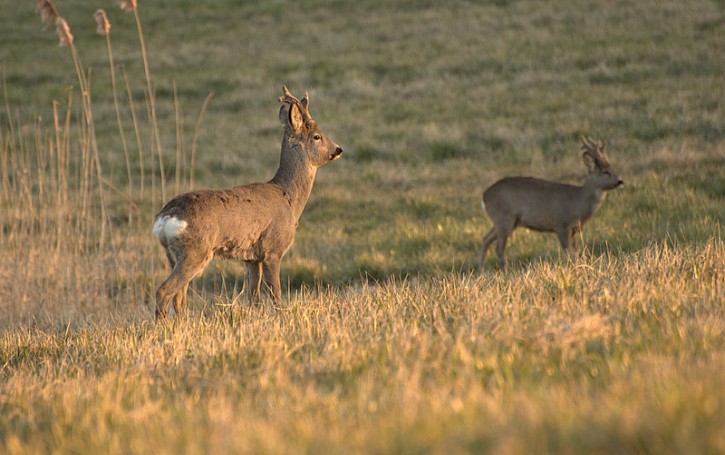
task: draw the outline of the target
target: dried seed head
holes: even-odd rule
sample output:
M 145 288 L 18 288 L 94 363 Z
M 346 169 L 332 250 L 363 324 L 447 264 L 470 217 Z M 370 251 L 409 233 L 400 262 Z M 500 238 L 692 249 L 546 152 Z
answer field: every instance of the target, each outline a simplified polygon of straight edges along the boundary
M 41 15 L 41 20 L 47 27 L 55 23 L 58 17 L 58 13 L 56 9 L 49 0 L 37 0 L 37 8 Z
M 59 17 L 56 21 L 56 29 L 59 39 L 59 46 L 64 47 L 70 46 L 73 42 L 74 38 L 69 27 L 67 23 L 64 19 Z
M 106 13 L 102 8 L 96 11 L 94 16 L 98 26 L 97 31 L 98 35 L 104 36 L 108 35 L 110 32 L 111 25 L 109 21 Z
M 119 0 L 119 4 L 120 8 L 128 12 L 131 12 L 135 10 L 137 6 L 137 0 Z

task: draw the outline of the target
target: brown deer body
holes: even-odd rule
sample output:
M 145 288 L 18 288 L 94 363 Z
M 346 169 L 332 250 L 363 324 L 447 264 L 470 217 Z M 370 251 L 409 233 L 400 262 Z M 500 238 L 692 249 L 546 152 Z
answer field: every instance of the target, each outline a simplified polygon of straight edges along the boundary
M 583 186 L 578 186 L 527 177 L 507 177 L 498 181 L 485 190 L 482 197 L 482 204 L 495 226 L 485 235 L 481 255 L 481 270 L 483 270 L 487 251 L 493 242 L 497 242 L 496 251 L 501 269 L 506 267 L 505 250 L 506 242 L 515 228 L 522 226 L 538 231 L 551 232 L 556 234 L 563 249 L 568 252 L 573 248 L 573 236 L 582 230 L 583 225 L 599 207 L 606 196 L 606 192 L 623 184 L 622 180 L 614 173 L 608 161 L 605 150 L 607 144 L 582 138 L 583 157 L 589 171 Z
M 155 217 L 153 233 L 164 247 L 172 272 L 156 291 L 156 318 L 165 318 L 169 304 L 172 300 L 177 314 L 185 312 L 188 285 L 195 276 L 199 275 L 214 257 L 242 260 L 247 263 L 247 298 L 253 303 L 259 300 L 263 280 L 275 302 L 281 298 L 280 261 L 293 243 L 298 221 L 310 195 L 318 167 L 339 157 L 343 150 L 322 133 L 308 112 L 309 98 L 306 92 L 301 101 L 293 97 L 284 86 L 284 95 L 278 99 L 284 104 L 279 114 L 284 130 L 279 168 L 269 182 L 244 185 L 226 189 L 199 190 L 180 195 L 169 201 Z

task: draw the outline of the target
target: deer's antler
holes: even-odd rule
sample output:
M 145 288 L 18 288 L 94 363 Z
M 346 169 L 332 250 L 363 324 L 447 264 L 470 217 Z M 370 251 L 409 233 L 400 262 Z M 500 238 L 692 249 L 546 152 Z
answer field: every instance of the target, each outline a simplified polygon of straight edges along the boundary
M 283 96 L 279 97 L 277 101 L 290 104 L 294 104 L 301 105 L 301 104 L 300 100 L 295 97 L 291 94 L 286 86 L 283 86 Z
M 608 163 L 605 149 L 608 145 L 606 141 L 595 141 L 590 138 L 582 136 L 581 139 L 582 145 L 581 149 L 584 153 L 584 155 L 588 155 L 592 158 L 598 161 L 602 164 Z
M 283 95 L 278 98 L 278 102 L 286 103 L 290 105 L 294 104 L 299 108 L 303 116 L 305 123 L 313 121 L 310 115 L 308 110 L 309 102 L 309 96 L 306 90 L 304 96 L 301 101 L 291 94 L 286 86 L 283 86 Z

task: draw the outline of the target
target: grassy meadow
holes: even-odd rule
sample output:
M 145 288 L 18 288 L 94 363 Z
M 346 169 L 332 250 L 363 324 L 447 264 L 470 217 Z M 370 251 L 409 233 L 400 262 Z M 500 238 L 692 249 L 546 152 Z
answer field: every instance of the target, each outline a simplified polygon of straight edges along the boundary
M 244 2 L 140 1 L 136 13 L 123 11 L 113 1 L 56 0 L 53 4 L 76 37 L 71 47 L 59 47 L 54 24 L 43 25 L 34 1 L 0 3 L 0 453 L 725 453 L 725 53 L 725 1 L 578 2 L 567 0 L 342 2 L 333 0 Z M 282 264 L 284 302 L 250 307 L 243 298 L 244 266 L 216 261 L 191 285 L 189 316 L 160 323 L 153 321 L 153 292 L 168 273 L 162 250 L 150 233 L 153 216 L 170 197 L 193 188 L 228 186 L 271 179 L 278 164 L 282 130 L 277 117 L 282 84 L 297 96 L 309 91 L 311 113 L 325 133 L 346 150 L 341 159 L 320 168 L 294 244 Z M 586 172 L 578 146 L 581 135 L 609 140 L 609 160 L 626 185 L 611 192 L 580 238 L 580 254 L 570 260 L 561 254 L 555 235 L 516 230 L 507 250 L 510 269 L 499 271 L 492 250 L 484 274 L 478 264 L 481 239 L 491 226 L 479 203 L 482 190 L 504 175 L 529 175 L 580 184 Z M 95 9 L 104 7 L 112 24 L 108 37 L 96 34 Z

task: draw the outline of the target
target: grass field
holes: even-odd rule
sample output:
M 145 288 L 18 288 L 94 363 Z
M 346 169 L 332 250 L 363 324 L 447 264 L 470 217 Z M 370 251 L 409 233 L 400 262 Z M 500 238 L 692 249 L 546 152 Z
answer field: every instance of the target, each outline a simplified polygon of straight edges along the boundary
M 725 240 L 725 54 L 721 51 L 725 22 L 724 1 L 575 2 L 570 0 L 341 2 L 332 0 L 243 2 L 139 1 L 138 17 L 109 1 L 94 5 L 78 0 L 53 2 L 76 36 L 72 48 L 59 47 L 53 25 L 44 27 L 33 2 L 0 1 L 0 68 L 3 80 L 0 145 L 0 453 L 725 453 Z M 252 308 L 243 299 L 244 266 L 217 261 L 191 286 L 189 316 L 158 324 L 153 321 L 153 293 L 167 272 L 163 252 L 149 233 L 153 217 L 167 198 L 191 188 L 227 186 L 272 178 L 277 165 L 282 131 L 276 116 L 282 84 L 298 95 L 309 90 L 312 114 L 328 136 L 346 150 L 342 158 L 320 169 L 294 245 L 282 263 L 283 303 Z M 482 189 L 505 175 L 528 175 L 580 183 L 586 171 L 577 145 L 581 135 L 609 140 L 609 159 L 626 185 L 613 191 L 586 227 L 580 255 L 569 260 L 561 254 L 555 236 L 518 230 L 507 249 L 511 268 L 498 271 L 491 253 L 486 273 L 478 273 L 478 249 L 491 224 L 478 205 Z M 112 24 L 110 39 L 97 35 L 93 13 L 105 7 Z

